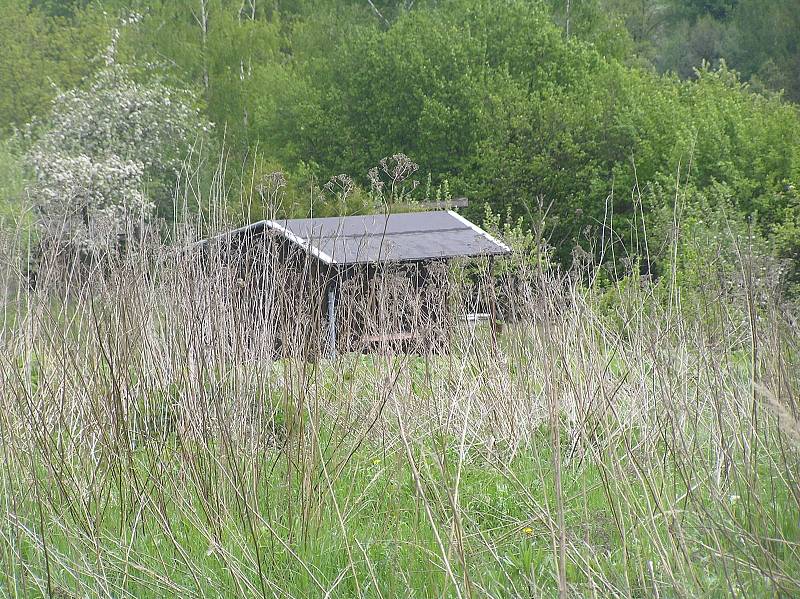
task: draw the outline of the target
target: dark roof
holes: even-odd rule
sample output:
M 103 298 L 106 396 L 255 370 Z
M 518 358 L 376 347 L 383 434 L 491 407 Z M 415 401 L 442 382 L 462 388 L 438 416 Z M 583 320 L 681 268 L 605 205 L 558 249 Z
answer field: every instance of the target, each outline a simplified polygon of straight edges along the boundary
M 232 232 L 228 235 L 255 233 L 268 229 L 277 231 L 327 264 L 357 264 L 381 262 L 395 262 L 462 257 L 502 255 L 510 252 L 510 248 L 452 210 L 379 215 L 262 221 Z

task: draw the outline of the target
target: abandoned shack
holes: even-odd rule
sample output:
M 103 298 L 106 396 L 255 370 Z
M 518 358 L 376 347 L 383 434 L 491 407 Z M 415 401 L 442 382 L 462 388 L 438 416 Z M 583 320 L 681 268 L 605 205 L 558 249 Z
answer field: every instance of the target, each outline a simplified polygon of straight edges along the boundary
M 201 242 L 205 252 L 218 248 L 214 255 L 223 257 L 224 267 L 235 269 L 237 309 L 246 311 L 250 319 L 269 331 L 275 356 L 284 356 L 296 351 L 313 355 L 391 347 L 414 351 L 431 351 L 444 342 L 449 314 L 449 294 L 444 265 L 454 258 L 496 257 L 510 253 L 509 247 L 457 213 L 444 211 L 340 217 L 260 221 Z

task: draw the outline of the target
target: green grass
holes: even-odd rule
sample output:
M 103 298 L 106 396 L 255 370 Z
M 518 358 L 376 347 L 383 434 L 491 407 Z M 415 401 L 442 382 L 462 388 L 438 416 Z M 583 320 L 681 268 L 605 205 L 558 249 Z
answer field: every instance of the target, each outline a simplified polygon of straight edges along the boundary
M 308 497 L 283 456 L 264 457 L 271 475 L 226 485 L 222 466 L 197 472 L 186 471 L 182 464 L 218 455 L 217 447 L 180 449 L 170 442 L 156 456 L 135 452 L 129 464 L 106 464 L 107 491 L 76 508 L 77 498 L 47 487 L 43 472 L 36 493 L 20 499 L 15 511 L 27 517 L 15 526 L 14 549 L 6 549 L 6 575 L 35 597 L 50 564 L 51 585 L 75 593 L 104 593 L 103 584 L 133 596 L 234 596 L 265 593 L 315 597 L 336 586 L 330 596 L 456 596 L 453 580 L 444 572 L 441 550 L 421 503 L 427 503 L 448 555 L 456 583 L 480 596 L 534 593 L 543 597 L 557 594 L 551 523 L 546 520 L 555 497 L 547 435 L 545 430 L 533 447 L 502 467 L 492 460 L 471 462 L 461 472 L 458 515 L 463 527 L 460 542 L 453 534 L 454 511 L 448 497 L 457 474 L 455 460 L 443 460 L 427 447 L 414 457 L 423 481 L 418 492 L 406 456 L 392 452 L 383 456 L 368 446 L 351 456 L 346 469 L 336 480 L 327 481 L 320 464 L 310 475 L 312 491 Z M 592 459 L 564 472 L 565 517 L 570 544 L 567 578 L 579 594 L 618 592 L 635 596 L 650 596 L 657 585 L 683 596 L 727 596 L 734 556 L 747 556 L 748 546 L 730 533 L 797 539 L 796 505 L 784 490 L 764 513 L 765 522 L 748 522 L 747 497 L 719 503 L 704 485 L 684 501 L 674 501 L 688 490 L 669 468 L 648 477 L 655 489 L 644 488 L 622 450 L 597 464 Z M 796 554 L 784 542 L 763 548 L 761 567 L 797 572 Z M 761 575 L 741 572 L 743 595 L 770 594 L 775 587 Z M 642 564 L 665 563 L 658 546 L 669 548 L 673 572 L 649 571 Z M 37 495 L 51 497 L 42 501 L 50 516 L 44 529 L 39 521 Z M 728 564 L 699 549 L 705 545 L 726 551 Z M 71 479 L 85 476 L 85 463 L 58 476 Z M 769 498 L 771 482 L 762 477 L 758 497 Z M 675 536 L 677 531 L 690 554 L 682 557 Z M 93 514 L 96 520 L 86 523 L 72 514 Z M 604 573 L 602 583 L 593 583 L 593 571 Z M 136 479 L 138 492 L 123 487 Z M 342 456 L 332 454 L 326 458 L 331 464 Z M 617 459 L 619 468 L 606 472 Z M 463 551 L 464 564 L 454 557 Z M 169 578 L 167 586 L 155 573 Z

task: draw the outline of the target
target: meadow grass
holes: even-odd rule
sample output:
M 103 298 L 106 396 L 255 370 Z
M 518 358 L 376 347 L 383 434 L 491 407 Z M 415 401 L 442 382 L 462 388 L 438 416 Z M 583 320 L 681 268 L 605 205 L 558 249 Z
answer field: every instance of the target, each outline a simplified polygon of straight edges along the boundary
M 681 290 L 676 283 L 644 281 L 595 289 L 584 275 L 525 272 L 528 294 L 510 294 L 519 317 L 495 337 L 486 325 L 468 326 L 454 318 L 447 351 L 428 355 L 346 353 L 309 362 L 301 353 L 274 360 L 268 331 L 247 321 L 225 291 L 234 287 L 225 269 L 210 272 L 162 256 L 155 260 L 138 257 L 81 275 L 71 287 L 27 289 L 20 284 L 20 261 L 5 260 L 6 295 L 0 376 L 0 596 L 17 597 L 790 597 L 800 593 L 800 509 L 797 400 L 800 333 L 795 315 L 777 296 L 745 283 L 736 293 L 709 280 L 706 290 Z

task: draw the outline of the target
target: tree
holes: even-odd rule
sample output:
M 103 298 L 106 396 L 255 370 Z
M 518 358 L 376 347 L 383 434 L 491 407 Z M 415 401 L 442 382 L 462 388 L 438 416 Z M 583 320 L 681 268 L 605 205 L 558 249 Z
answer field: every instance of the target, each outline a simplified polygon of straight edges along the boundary
M 89 11 L 80 11 L 71 20 L 51 17 L 35 9 L 29 9 L 24 2 L 17 0 L 0 0 L 0 135 L 22 126 L 33 118 L 45 112 L 55 94 L 55 86 L 69 88 L 77 86 L 98 66 L 92 58 L 98 55 L 109 32 L 100 15 Z
M 115 62 L 115 44 L 111 45 L 105 55 L 105 67 L 96 74 L 87 89 L 75 89 L 57 94 L 49 118 L 31 126 L 31 135 L 37 137 L 27 157 L 34 171 L 34 182 L 29 191 L 38 209 L 43 232 L 46 238 L 90 254 L 115 246 L 119 240 L 130 240 L 136 237 L 140 224 L 153 215 L 157 208 L 162 215 L 172 215 L 172 189 L 189 147 L 209 130 L 210 125 L 204 123 L 191 92 L 171 88 L 156 78 L 144 83 L 136 82 L 129 68 Z
M 679 0 L 676 7 L 684 14 L 692 19 L 697 19 L 703 16 L 708 15 L 718 20 L 723 20 L 730 16 L 738 4 L 739 0 Z
M 796 0 L 776 0 L 766 3 L 755 0 L 740 0 L 731 17 L 724 53 L 729 63 L 746 77 L 769 89 L 785 91 L 788 98 L 800 103 L 800 6 Z

